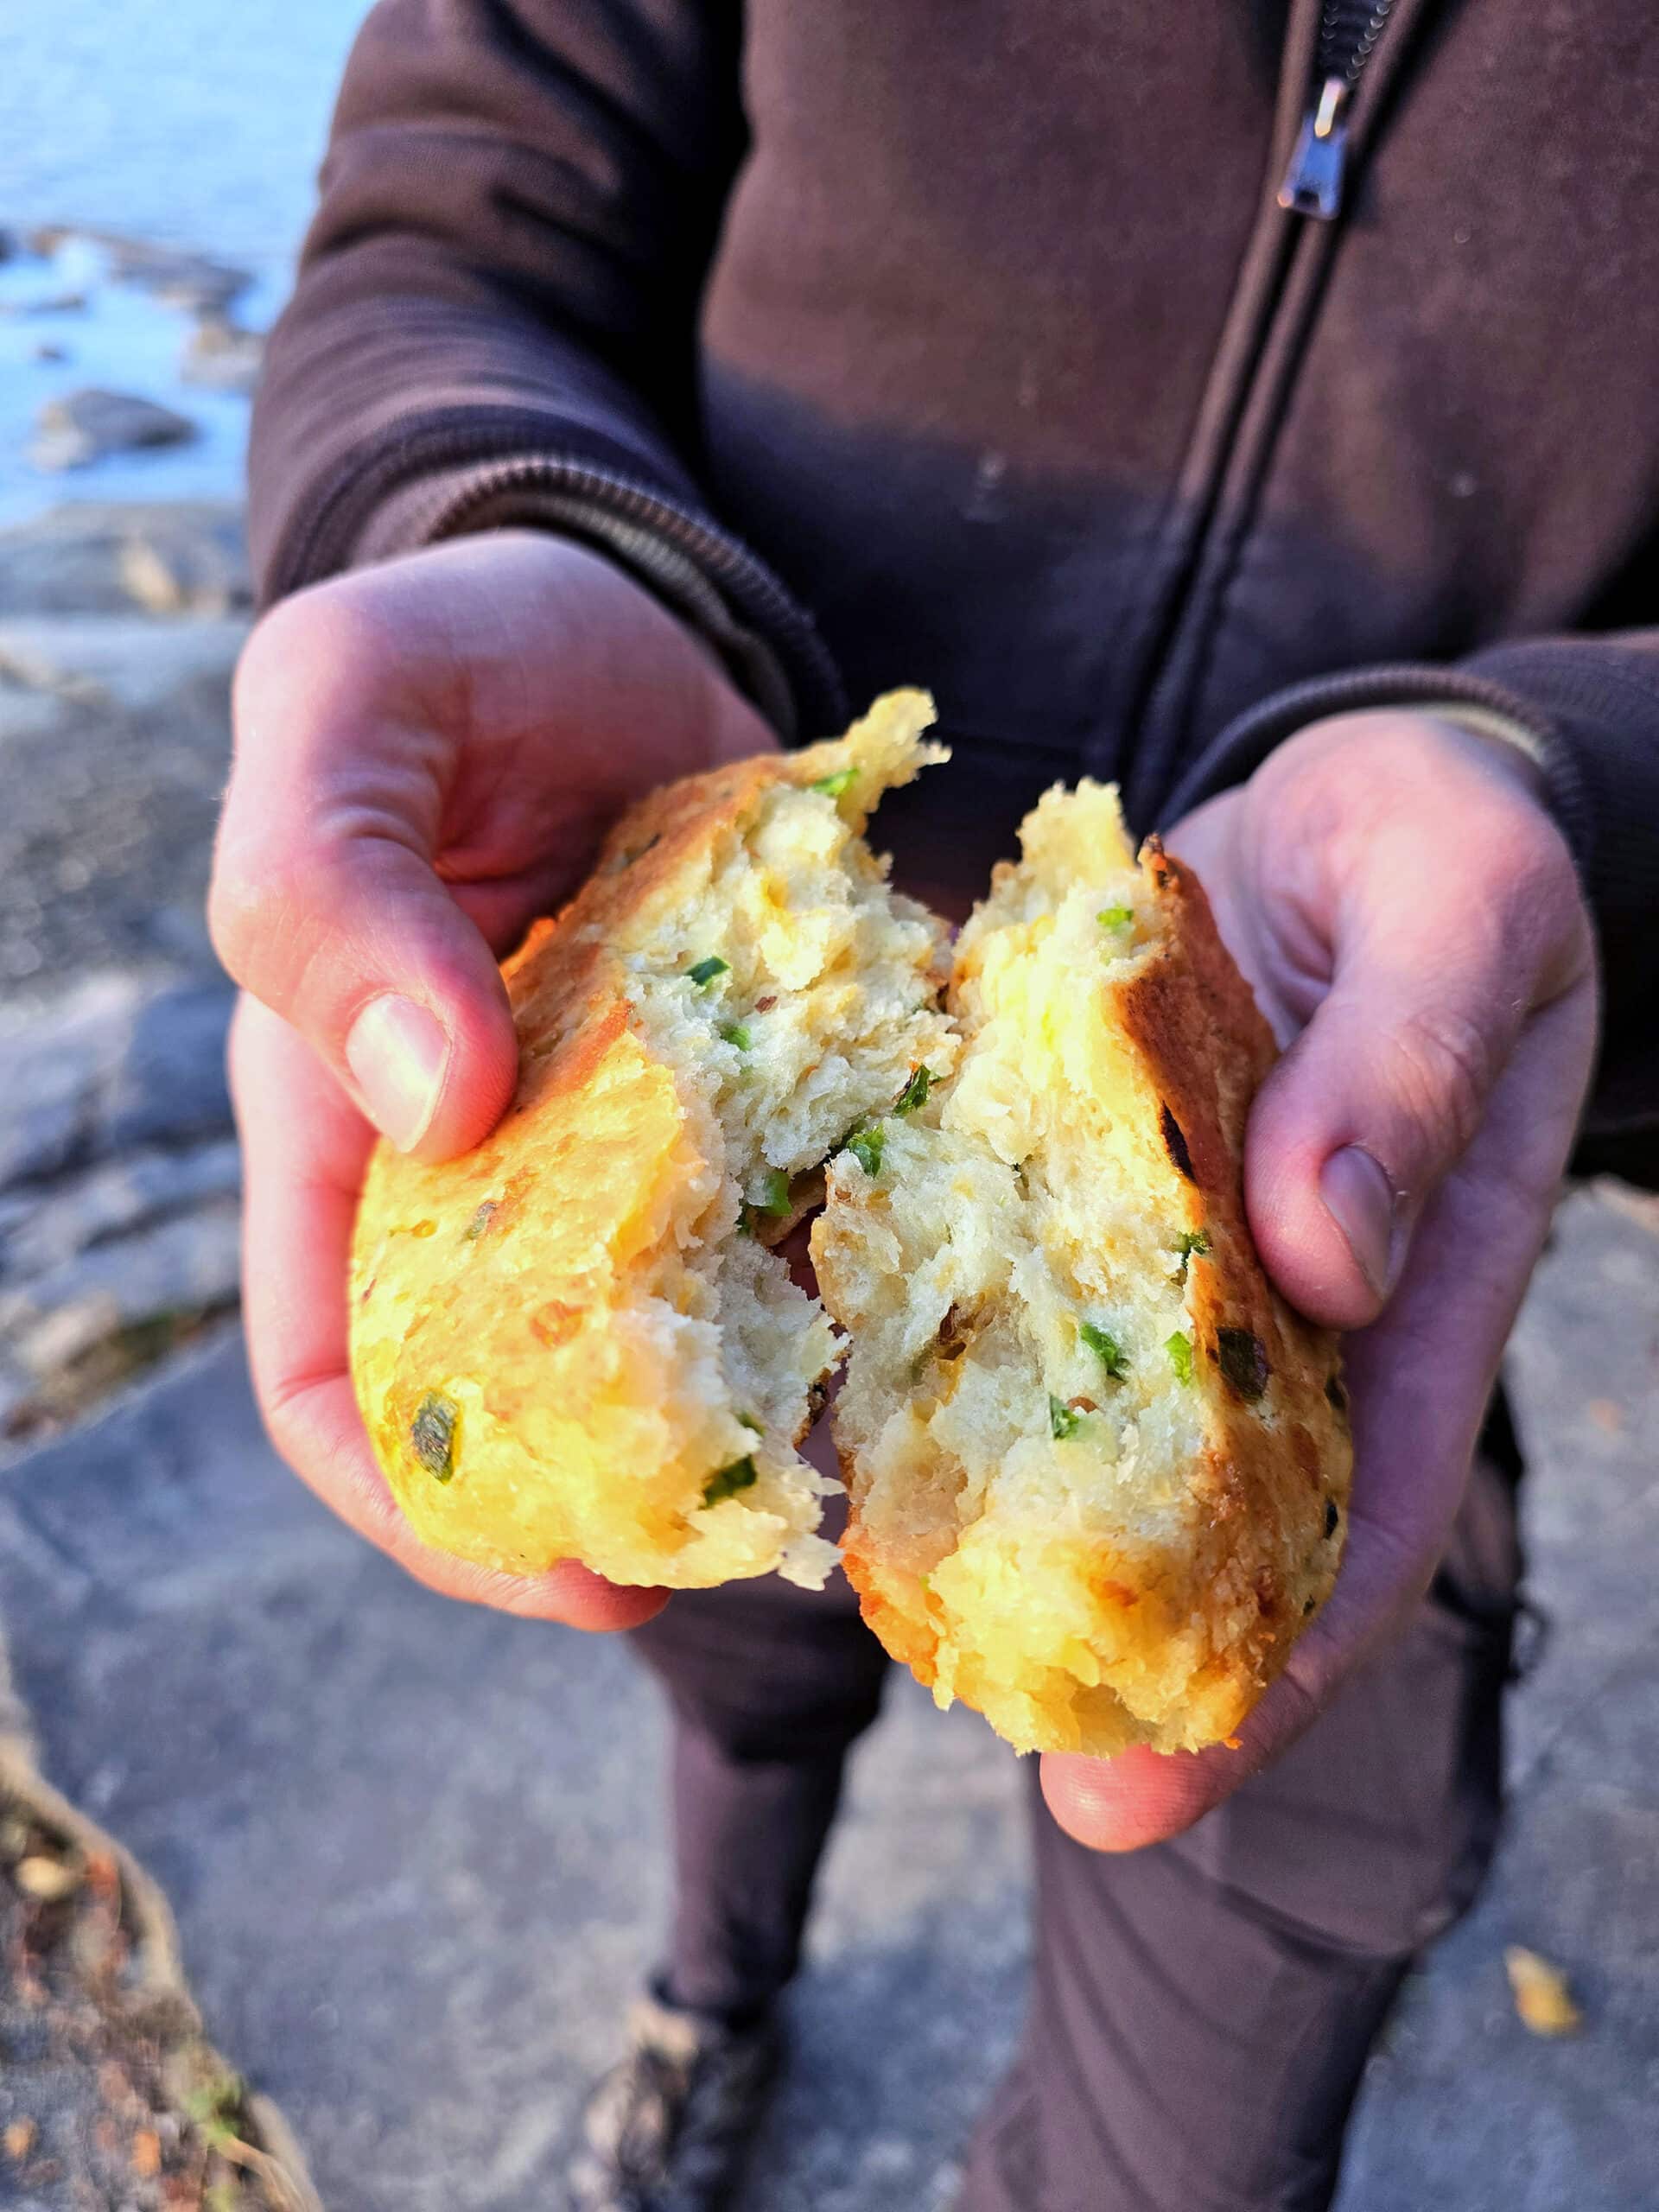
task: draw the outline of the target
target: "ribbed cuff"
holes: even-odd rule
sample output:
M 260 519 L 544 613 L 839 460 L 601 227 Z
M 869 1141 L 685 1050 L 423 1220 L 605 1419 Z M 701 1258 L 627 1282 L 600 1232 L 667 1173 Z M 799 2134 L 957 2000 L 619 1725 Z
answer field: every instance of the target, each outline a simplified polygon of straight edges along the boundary
M 649 591 L 709 645 L 736 684 L 787 743 L 800 735 L 800 711 L 782 660 L 761 631 L 741 622 L 696 562 L 655 529 L 588 489 L 558 490 L 537 480 L 547 464 L 539 455 L 521 455 L 492 464 L 442 470 L 398 488 L 372 516 L 353 550 L 351 566 L 365 565 L 449 539 L 503 528 L 532 528 L 569 538 L 602 553 Z
M 1541 770 L 1550 810 L 1564 833 L 1586 887 L 1592 882 L 1597 858 L 1597 828 L 1577 756 L 1554 718 L 1522 693 L 1468 668 L 1402 662 L 1312 680 L 1280 690 L 1229 724 L 1179 782 L 1164 810 L 1170 824 L 1202 801 L 1247 779 L 1268 755 L 1301 728 L 1331 715 L 1376 709 L 1406 708 L 1466 721 L 1486 734 L 1501 735 L 1523 750 Z
M 556 424 L 518 409 L 460 408 L 400 425 L 396 437 L 352 461 L 320 490 L 271 568 L 268 600 L 347 568 L 483 530 L 514 526 L 554 529 L 602 550 L 700 632 L 785 742 L 838 733 L 848 719 L 839 675 L 810 617 L 765 563 L 663 481 L 653 481 L 626 448 L 596 435 L 561 446 Z

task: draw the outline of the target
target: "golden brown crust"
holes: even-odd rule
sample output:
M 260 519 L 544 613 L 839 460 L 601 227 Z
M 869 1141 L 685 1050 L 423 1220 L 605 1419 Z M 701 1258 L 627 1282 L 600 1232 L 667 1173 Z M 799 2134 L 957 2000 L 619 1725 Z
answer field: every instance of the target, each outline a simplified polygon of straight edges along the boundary
M 792 760 L 782 754 L 739 763 L 656 791 L 615 825 L 587 883 L 556 918 L 538 922 L 503 969 L 520 1039 L 520 1075 L 511 1109 L 484 1144 L 458 1160 L 431 1166 L 378 1147 L 359 1211 L 353 1289 L 354 1380 L 366 1426 L 395 1494 L 423 1539 L 456 1555 L 512 1572 L 537 1571 L 573 1556 L 621 1580 L 725 1579 L 777 1549 L 780 1529 L 760 1530 L 749 1550 L 687 1541 L 710 1468 L 742 1450 L 674 1370 L 687 1347 L 664 1344 L 639 1311 L 646 1293 L 696 1316 L 700 1289 L 677 1246 L 718 1189 L 717 1139 L 698 1103 L 652 1054 L 629 993 L 626 948 L 644 942 L 773 782 L 791 779 Z M 443 1437 L 416 1436 L 421 1408 L 435 1395 L 465 1479 L 435 1478 Z
M 1118 995 L 1122 1027 L 1141 1052 L 1160 1103 L 1160 1130 L 1178 1132 L 1171 1153 L 1185 1149 L 1211 1247 L 1210 1263 L 1193 1271 L 1194 1351 L 1218 1382 L 1219 1433 L 1203 1473 L 1211 1519 L 1203 1577 L 1253 1603 L 1255 1618 L 1218 1667 L 1211 1694 L 1238 1700 L 1228 1733 L 1283 1665 L 1296 1636 L 1330 1594 L 1344 1542 L 1350 1453 L 1337 1336 L 1295 1314 L 1268 1283 L 1249 1230 L 1242 1177 L 1246 1127 L 1254 1095 L 1278 1056 L 1268 1027 L 1217 929 L 1207 897 L 1193 872 L 1163 854 L 1154 840 L 1141 858 L 1169 923 L 1163 952 Z M 1270 1392 L 1273 1421 L 1268 1427 L 1257 1410 Z M 1327 1498 L 1339 1517 L 1327 1533 Z

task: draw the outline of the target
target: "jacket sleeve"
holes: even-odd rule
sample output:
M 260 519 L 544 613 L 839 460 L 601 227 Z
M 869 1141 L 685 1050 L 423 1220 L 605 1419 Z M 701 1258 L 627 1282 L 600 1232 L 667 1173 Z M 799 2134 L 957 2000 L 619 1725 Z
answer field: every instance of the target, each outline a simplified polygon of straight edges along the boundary
M 251 432 L 250 529 L 262 598 L 267 602 L 350 566 L 493 524 L 536 524 L 585 537 L 630 569 L 696 625 L 785 734 L 840 726 L 839 686 L 810 621 L 761 561 L 721 528 L 696 486 L 695 346 L 698 302 L 729 187 L 747 143 L 741 99 L 740 0 L 379 0 L 359 34 L 346 73 L 296 291 L 272 337 Z
M 1463 706 L 1498 716 L 1524 733 L 1542 770 L 1553 810 L 1573 850 L 1598 932 L 1604 1019 L 1601 1052 L 1577 1166 L 1622 1172 L 1643 1183 L 1659 1182 L 1659 628 L 1501 642 L 1451 665 L 1403 664 L 1314 679 L 1277 693 L 1225 728 L 1173 792 L 1166 816 L 1171 822 L 1200 800 L 1245 779 L 1275 746 L 1314 718 L 1372 706 Z

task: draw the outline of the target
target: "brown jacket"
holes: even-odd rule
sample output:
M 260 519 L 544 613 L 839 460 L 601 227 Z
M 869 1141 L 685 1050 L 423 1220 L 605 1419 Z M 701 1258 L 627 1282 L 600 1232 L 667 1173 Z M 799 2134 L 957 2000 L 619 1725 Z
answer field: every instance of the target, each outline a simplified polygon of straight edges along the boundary
M 914 869 L 977 878 L 1041 785 L 1086 767 L 1118 777 L 1142 829 L 1234 779 L 1307 717 L 1349 703 L 1459 698 L 1493 705 L 1534 731 L 1597 915 L 1606 974 L 1607 1039 L 1592 1127 L 1630 1140 L 1659 1119 L 1659 29 L 1653 0 L 381 0 L 351 60 L 297 293 L 274 341 L 253 442 L 253 532 L 267 595 L 443 535 L 517 519 L 580 532 L 634 568 L 707 632 L 785 731 L 817 734 L 883 685 L 920 681 L 938 691 L 956 760 L 892 826 Z M 1329 220 L 1278 204 L 1288 162 L 1326 79 L 1336 125 L 1303 147 L 1301 197 L 1333 196 Z

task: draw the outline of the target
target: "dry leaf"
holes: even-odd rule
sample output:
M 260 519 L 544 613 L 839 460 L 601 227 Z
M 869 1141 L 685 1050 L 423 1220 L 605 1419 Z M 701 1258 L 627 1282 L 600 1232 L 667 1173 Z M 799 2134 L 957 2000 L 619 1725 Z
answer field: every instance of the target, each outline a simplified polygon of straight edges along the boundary
M 81 1877 L 78 1868 L 60 1860 L 35 1853 L 19 1860 L 13 1870 L 13 1878 L 25 1895 L 38 1902 L 57 1902 L 70 1895 L 79 1886 Z
M 162 2153 L 159 2137 L 152 2129 L 141 2129 L 133 2137 L 130 2164 L 134 2175 L 147 2178 L 153 2177 L 160 2171 Z
M 35 2142 L 37 2132 L 36 2124 L 31 2118 L 21 2118 L 6 2126 L 3 2138 L 5 2152 L 13 2161 L 20 2162 L 27 2158 Z
M 1582 2015 L 1572 1999 L 1565 1975 L 1540 1955 L 1524 1947 L 1510 1946 L 1504 1952 L 1505 1964 L 1517 2013 L 1527 2029 L 1540 2037 L 1559 2037 L 1576 2034 L 1582 2024 Z

